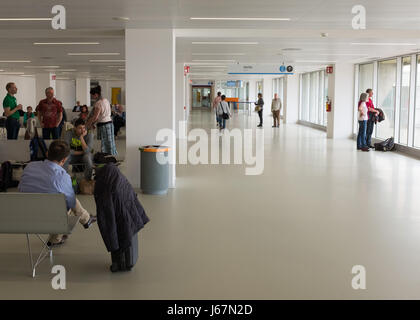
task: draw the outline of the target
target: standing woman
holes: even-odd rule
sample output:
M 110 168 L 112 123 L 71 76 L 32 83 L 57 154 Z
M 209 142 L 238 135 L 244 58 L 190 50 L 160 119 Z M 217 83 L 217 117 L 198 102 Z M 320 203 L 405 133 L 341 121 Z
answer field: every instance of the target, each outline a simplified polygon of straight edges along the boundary
M 358 114 L 359 130 L 357 138 L 357 150 L 361 150 L 366 152 L 369 151 L 369 146 L 367 145 L 366 134 L 367 129 L 368 113 L 368 108 L 366 103 L 368 99 L 368 97 L 367 93 L 362 93 L 358 104 Z
M 113 155 L 117 155 L 117 152 L 114 137 L 114 127 L 111 116 L 111 107 L 109 101 L 101 96 L 101 86 L 98 86 L 91 89 L 90 92 L 92 99 L 96 100 L 93 109 L 88 118 L 86 125 L 87 129 L 93 129 L 97 126 L 97 139 L 101 141 L 101 152 Z

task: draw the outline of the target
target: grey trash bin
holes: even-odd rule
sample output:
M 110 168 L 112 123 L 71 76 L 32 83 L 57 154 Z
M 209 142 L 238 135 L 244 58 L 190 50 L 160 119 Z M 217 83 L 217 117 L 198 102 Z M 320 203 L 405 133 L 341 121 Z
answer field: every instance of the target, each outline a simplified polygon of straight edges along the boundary
M 169 177 L 169 164 L 167 163 L 163 164 L 159 163 L 158 159 L 167 159 L 169 150 L 168 146 L 151 145 L 145 146 L 139 148 L 141 155 L 141 181 L 140 185 L 143 193 L 148 194 L 159 195 L 166 194 L 168 189 Z

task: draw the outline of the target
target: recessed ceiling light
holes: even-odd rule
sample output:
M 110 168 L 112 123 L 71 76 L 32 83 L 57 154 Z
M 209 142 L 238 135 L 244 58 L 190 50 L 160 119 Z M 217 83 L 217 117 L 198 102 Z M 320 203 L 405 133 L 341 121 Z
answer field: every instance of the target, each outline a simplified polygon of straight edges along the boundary
M 0 18 L 0 21 L 50 21 L 53 19 L 51 18 Z
M 235 62 L 235 60 L 191 60 L 194 62 Z
M 249 17 L 191 17 L 190 20 L 220 20 L 239 21 L 289 21 L 292 19 L 288 18 L 267 18 Z
M 35 42 L 32 44 L 37 45 L 98 45 L 101 43 L 97 42 Z
M 29 63 L 32 61 L 26 60 L 0 60 L 0 63 Z
M 61 68 L 58 66 L 24 66 L 24 68 L 31 68 L 35 69 L 39 68 L 37 69 L 50 68 L 50 69 L 57 68 Z
M 125 60 L 89 60 L 89 62 L 120 62 L 118 63 L 122 62 L 125 62 Z
M 120 53 L 68 53 L 68 55 L 73 56 L 92 56 L 96 55 L 98 56 L 115 55 L 120 55 Z
M 219 42 L 221 41 L 213 42 L 204 42 L 196 41 L 191 43 L 196 45 L 201 44 L 209 44 L 226 45 L 230 44 L 239 45 L 257 45 L 260 43 L 258 42 Z
M 206 56 L 210 55 L 219 56 L 229 56 L 240 55 L 242 56 L 246 54 L 244 53 L 192 53 L 193 56 Z
M 322 33 L 319 35 L 323 38 L 329 37 L 327 36 L 330 34 L 327 33 Z
M 351 45 L 358 45 L 375 46 L 415 46 L 418 44 L 412 43 L 380 43 L 370 42 L 368 43 L 351 43 Z
M 112 19 L 116 21 L 128 21 L 131 19 L 128 17 L 113 17 Z

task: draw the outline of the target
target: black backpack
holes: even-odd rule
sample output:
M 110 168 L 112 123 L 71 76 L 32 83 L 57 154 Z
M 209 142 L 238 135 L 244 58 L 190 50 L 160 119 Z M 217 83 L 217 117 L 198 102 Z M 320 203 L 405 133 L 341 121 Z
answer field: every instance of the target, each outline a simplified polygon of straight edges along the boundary
M 18 186 L 18 182 L 13 180 L 13 171 L 12 164 L 8 161 L 6 161 L 1 164 L 0 173 L 0 192 L 6 192 L 8 188 L 14 188 Z
M 392 137 L 390 138 L 389 138 L 384 141 L 379 143 L 375 143 L 374 146 L 376 151 L 390 151 L 394 150 L 395 146 L 394 142 L 394 138 Z
M 46 159 L 47 157 L 47 148 L 44 140 L 36 135 L 30 142 L 30 161 L 42 161 Z
M 117 159 L 115 157 L 108 153 L 97 152 L 94 156 L 93 161 L 94 163 L 98 164 L 117 163 Z

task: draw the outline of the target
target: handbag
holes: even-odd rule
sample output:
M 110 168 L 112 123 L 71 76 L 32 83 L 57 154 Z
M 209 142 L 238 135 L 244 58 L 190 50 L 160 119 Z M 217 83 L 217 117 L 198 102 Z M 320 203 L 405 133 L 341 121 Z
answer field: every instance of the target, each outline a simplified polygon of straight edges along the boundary
M 224 111 L 222 103 L 220 103 L 221 108 L 223 112 L 222 117 L 222 118 L 226 120 L 229 119 L 229 114 L 225 112 Z

